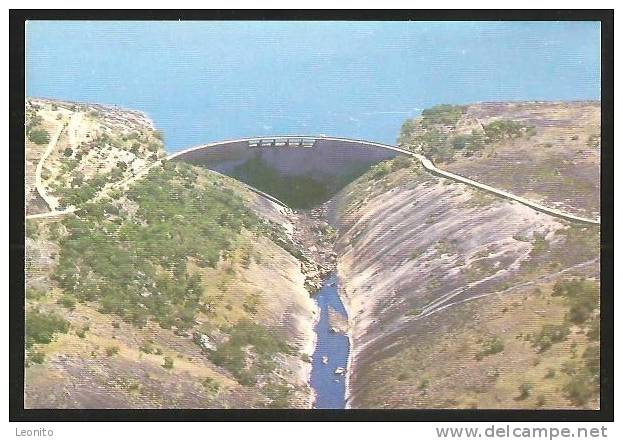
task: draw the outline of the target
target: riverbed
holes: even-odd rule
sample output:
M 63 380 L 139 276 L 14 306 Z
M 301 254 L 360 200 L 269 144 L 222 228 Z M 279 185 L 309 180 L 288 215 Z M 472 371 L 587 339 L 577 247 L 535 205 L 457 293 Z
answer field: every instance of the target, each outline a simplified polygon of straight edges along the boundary
M 316 347 L 312 361 L 311 386 L 314 390 L 316 396 L 314 408 L 321 409 L 340 409 L 345 407 L 345 378 L 350 346 L 349 339 L 344 333 L 336 332 L 332 328 L 329 318 L 329 312 L 330 308 L 346 319 L 347 314 L 338 294 L 337 276 L 333 274 L 324 281 L 322 287 L 314 297 L 320 310 L 320 316 L 315 328 L 317 339 Z M 345 371 L 340 373 L 340 368 Z

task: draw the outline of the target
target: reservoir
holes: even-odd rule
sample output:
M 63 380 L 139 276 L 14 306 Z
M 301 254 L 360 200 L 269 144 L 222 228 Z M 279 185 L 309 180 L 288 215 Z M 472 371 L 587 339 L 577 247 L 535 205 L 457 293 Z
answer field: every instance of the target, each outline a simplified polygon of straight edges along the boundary
M 341 409 L 345 407 L 345 378 L 350 345 L 347 335 L 333 329 L 329 317 L 329 311 L 340 316 L 345 322 L 347 314 L 338 294 L 337 277 L 333 274 L 325 280 L 321 289 L 314 297 L 320 310 L 320 317 L 315 327 L 317 342 L 312 362 L 311 385 L 317 397 L 313 408 L 322 409 Z

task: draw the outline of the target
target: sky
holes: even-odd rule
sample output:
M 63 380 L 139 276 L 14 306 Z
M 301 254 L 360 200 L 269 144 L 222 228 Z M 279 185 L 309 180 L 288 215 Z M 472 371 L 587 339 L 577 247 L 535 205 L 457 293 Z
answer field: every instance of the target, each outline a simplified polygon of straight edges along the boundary
M 394 143 L 403 120 L 419 115 L 422 109 L 440 103 L 463 104 L 484 101 L 551 100 L 592 100 L 600 98 L 600 26 L 598 22 L 295 22 L 228 21 L 200 22 L 181 21 L 143 22 L 121 21 L 28 21 L 26 32 L 26 95 L 31 96 L 110 104 L 144 111 L 164 133 L 167 149 L 172 151 L 217 140 L 255 136 L 289 134 L 330 135 Z

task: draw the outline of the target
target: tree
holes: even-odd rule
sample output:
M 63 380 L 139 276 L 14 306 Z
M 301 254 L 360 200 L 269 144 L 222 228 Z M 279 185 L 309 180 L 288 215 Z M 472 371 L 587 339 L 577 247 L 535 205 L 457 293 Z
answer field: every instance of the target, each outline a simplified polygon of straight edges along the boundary
M 30 141 L 34 143 L 39 145 L 48 143 L 50 139 L 49 140 L 49 135 L 47 131 L 41 128 L 38 128 L 31 130 L 28 135 Z

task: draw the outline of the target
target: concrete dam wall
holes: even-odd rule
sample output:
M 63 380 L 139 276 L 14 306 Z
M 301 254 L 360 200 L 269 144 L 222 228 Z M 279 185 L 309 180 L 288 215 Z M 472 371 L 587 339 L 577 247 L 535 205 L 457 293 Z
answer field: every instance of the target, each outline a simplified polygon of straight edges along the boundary
M 390 147 L 370 142 L 337 138 L 297 137 L 269 137 L 219 142 L 189 149 L 171 156 L 170 160 L 180 160 L 204 167 L 240 180 L 255 188 L 274 196 L 293 208 L 306 208 L 323 202 L 345 185 L 362 174 L 373 165 L 403 153 Z

